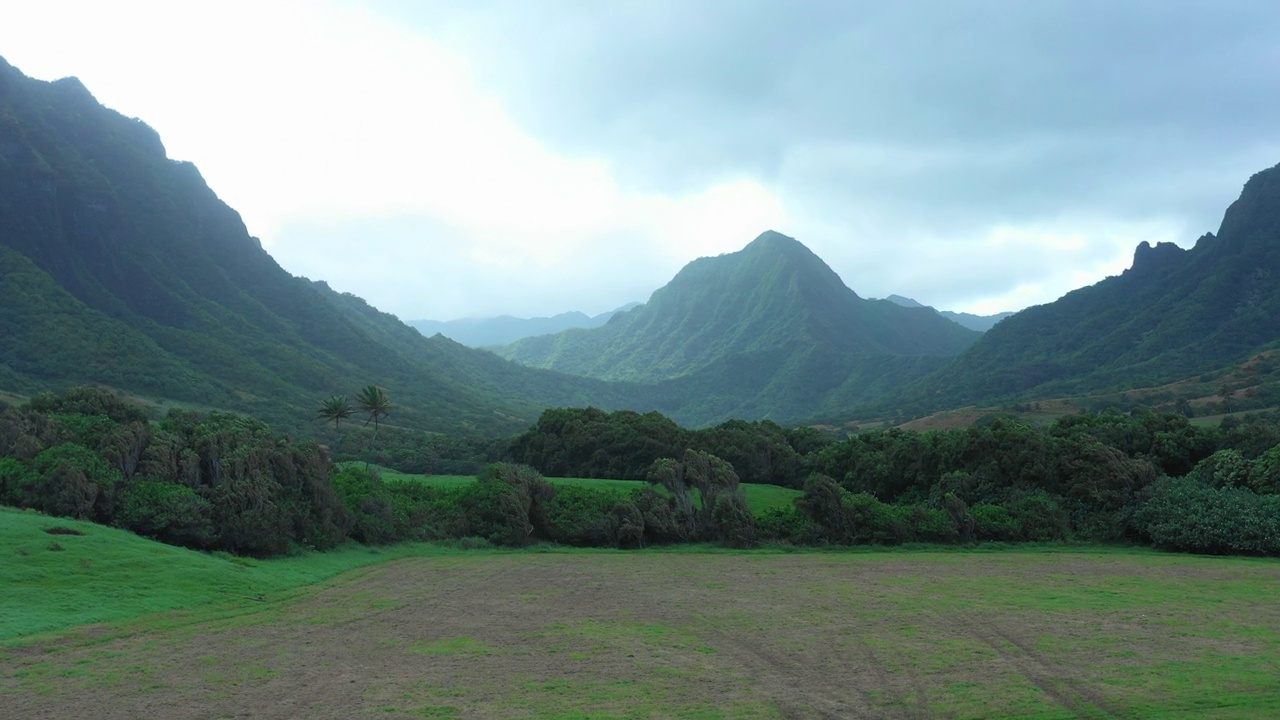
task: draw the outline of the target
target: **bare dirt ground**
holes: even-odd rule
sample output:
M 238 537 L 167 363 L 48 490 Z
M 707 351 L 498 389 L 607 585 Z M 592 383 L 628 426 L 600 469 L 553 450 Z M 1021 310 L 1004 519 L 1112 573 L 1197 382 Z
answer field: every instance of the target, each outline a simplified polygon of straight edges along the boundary
M 697 554 L 689 553 L 515 554 L 414 558 L 360 570 L 296 596 L 193 619 L 168 614 L 124 627 L 88 627 L 51 641 L 0 651 L 0 717 L 63 720 L 133 718 L 364 718 L 666 717 L 787 718 L 1137 717 L 1143 702 L 1162 703 L 1164 669 L 1210 657 L 1275 665 L 1275 638 L 1254 645 L 1250 633 L 1196 631 L 1196 594 L 1209 585 L 1255 580 L 1280 581 L 1280 565 L 1221 568 L 1041 554 Z M 1280 629 L 1280 610 L 1269 599 L 1214 611 L 1249 614 L 1251 623 Z M 1241 687 L 1245 702 L 1256 699 L 1253 689 Z

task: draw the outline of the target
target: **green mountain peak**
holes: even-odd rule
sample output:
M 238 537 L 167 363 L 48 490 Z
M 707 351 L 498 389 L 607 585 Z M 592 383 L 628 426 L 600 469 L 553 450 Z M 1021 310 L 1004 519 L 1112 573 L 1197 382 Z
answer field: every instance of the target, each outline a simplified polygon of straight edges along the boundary
M 616 317 L 604 327 L 522 340 L 499 350 L 502 355 L 530 365 L 606 379 L 652 382 L 684 376 L 736 356 L 771 353 L 789 356 L 811 352 L 900 356 L 946 356 L 961 351 L 978 335 L 928 310 L 903 308 L 888 302 L 864 300 L 851 290 L 828 265 L 797 240 L 769 230 L 737 252 L 692 260 L 665 286 L 655 291 L 645 305 Z

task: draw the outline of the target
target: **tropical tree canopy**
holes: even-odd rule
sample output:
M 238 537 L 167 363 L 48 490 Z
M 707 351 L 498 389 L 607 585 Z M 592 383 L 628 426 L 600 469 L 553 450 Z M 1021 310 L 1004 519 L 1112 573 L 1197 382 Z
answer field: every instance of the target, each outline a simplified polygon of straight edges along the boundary
M 357 401 L 364 412 L 368 413 L 368 418 L 365 423 L 366 427 L 371 421 L 375 426 L 375 432 L 378 428 L 380 419 L 387 416 L 394 407 L 390 402 L 384 390 L 376 385 L 369 385 L 361 390 L 357 397 Z
M 335 395 L 324 401 L 317 412 L 317 416 L 322 419 L 327 421 L 332 420 L 335 424 L 335 430 L 337 430 L 341 420 L 349 418 L 354 412 L 346 397 Z

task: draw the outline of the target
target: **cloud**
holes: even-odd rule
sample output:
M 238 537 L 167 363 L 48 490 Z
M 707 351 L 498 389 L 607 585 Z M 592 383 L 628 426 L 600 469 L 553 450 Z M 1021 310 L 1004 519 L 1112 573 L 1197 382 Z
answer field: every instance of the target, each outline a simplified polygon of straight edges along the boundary
M 391 2 L 186 2 L 34 2 L 10 11 L 0 37 L 8 61 L 38 78 L 78 75 L 100 100 L 157 128 L 173 156 L 191 160 L 287 270 L 329 281 L 405 318 L 607 310 L 649 294 L 693 258 L 736 250 L 766 228 L 793 235 L 812 248 L 863 296 L 908 295 L 945 309 L 991 311 L 1042 302 L 1124 268 L 1138 241 L 1190 243 L 1217 222 L 1248 176 L 1280 158 L 1280 5 L 1241 1 L 1220 3 L 978 0 L 894 2 L 724 0 Z
M 1280 160 L 1280 42 L 1280 7 L 1262 3 L 958 2 L 686 2 L 655 0 L 640 4 L 549 2 L 530 5 L 482 4 L 441 13 L 445 42 L 466 47 L 481 79 L 540 137 L 569 156 L 607 148 L 619 184 L 672 193 L 738 173 L 756 178 L 780 198 L 794 224 L 787 228 L 847 276 L 873 262 L 882 277 L 929 283 L 886 290 L 924 295 L 946 287 L 948 248 L 963 247 L 1000 261 L 998 238 L 1013 232 L 1027 238 L 1090 234 L 1089 253 L 1056 253 L 1057 279 L 1028 283 L 1045 272 L 1026 254 L 1008 253 L 987 276 L 987 297 L 1047 301 L 1111 268 L 1143 239 L 1188 243 L 1212 228 L 1249 174 Z M 986 303 L 970 288 L 938 297 L 942 304 Z M 1039 297 L 1017 290 L 1040 287 Z

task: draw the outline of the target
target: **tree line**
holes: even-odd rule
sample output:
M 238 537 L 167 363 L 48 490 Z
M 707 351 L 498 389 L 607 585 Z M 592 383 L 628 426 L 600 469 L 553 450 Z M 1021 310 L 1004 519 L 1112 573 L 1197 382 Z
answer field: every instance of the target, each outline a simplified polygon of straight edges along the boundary
M 832 440 L 809 426 L 786 429 L 773 422 L 732 420 L 713 427 L 694 430 L 685 429 L 658 412 L 640 413 L 626 410 L 609 412 L 590 407 L 549 409 L 544 411 L 533 426 L 510 443 L 509 459 L 531 466 L 548 476 L 645 480 L 654 462 L 662 458 L 682 457 L 688 449 L 709 453 L 730 463 L 742 482 L 774 484 L 798 489 L 812 471 L 817 451 Z
M 226 413 L 174 411 L 155 423 L 139 408 L 103 389 L 76 388 L 60 395 L 40 394 L 24 405 L 0 411 L 0 503 L 117 526 L 172 544 L 258 556 L 328 548 L 349 540 L 372 544 L 412 540 L 459 540 L 515 546 L 544 542 L 583 546 L 642 547 L 666 543 L 709 542 L 744 548 L 763 542 L 827 545 L 1069 540 L 1140 543 L 1193 552 L 1280 555 L 1280 417 L 1259 414 L 1212 427 L 1192 425 L 1184 415 L 1106 412 L 1066 416 L 1045 429 L 1003 417 L 966 429 L 930 431 L 879 430 L 834 440 L 765 423 L 735 423 L 689 432 L 657 414 L 605 413 L 590 408 L 549 410 L 530 431 L 515 440 L 511 454 L 531 463 L 491 463 L 468 485 L 442 486 L 408 480 L 386 481 L 362 463 L 333 464 L 324 445 L 294 442 L 254 419 Z M 740 487 L 748 477 L 793 482 L 801 473 L 803 493 L 791 507 L 753 513 Z M 648 481 L 633 490 L 551 485 L 542 475 L 584 475 Z M 377 419 L 391 409 L 383 393 Z

